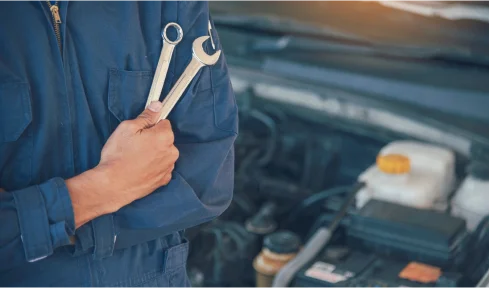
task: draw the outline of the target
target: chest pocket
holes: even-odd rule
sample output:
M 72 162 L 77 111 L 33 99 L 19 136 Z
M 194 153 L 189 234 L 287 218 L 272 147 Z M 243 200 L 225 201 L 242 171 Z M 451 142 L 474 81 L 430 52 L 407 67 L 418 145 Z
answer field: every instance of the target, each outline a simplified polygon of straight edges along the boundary
M 25 83 L 0 83 L 0 188 L 8 190 L 18 189 L 29 184 L 32 179 L 31 163 L 32 159 L 33 147 L 32 133 L 27 129 L 32 120 L 31 101 L 29 85 Z
M 116 128 L 119 123 L 125 120 L 130 120 L 136 118 L 139 114 L 143 112 L 152 83 L 154 73 L 150 71 L 132 71 L 113 69 L 111 69 L 109 76 L 108 107 L 113 117 L 110 122 L 112 132 Z M 166 94 L 169 90 L 169 86 L 173 79 L 173 74 L 169 71 L 168 72 L 162 94 Z

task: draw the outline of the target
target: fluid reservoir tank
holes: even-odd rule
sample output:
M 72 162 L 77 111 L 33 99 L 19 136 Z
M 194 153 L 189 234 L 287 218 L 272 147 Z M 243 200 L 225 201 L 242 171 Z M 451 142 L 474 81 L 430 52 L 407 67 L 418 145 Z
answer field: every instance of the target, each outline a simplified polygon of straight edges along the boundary
M 447 208 L 447 198 L 452 189 L 454 182 L 455 154 L 451 151 L 441 147 L 413 141 L 395 141 L 384 147 L 379 153 L 376 163 L 359 176 L 359 180 L 365 182 L 366 186 L 356 195 L 356 206 L 360 208 L 373 198 L 417 208 L 443 210 Z
M 256 272 L 256 287 L 271 287 L 275 276 L 288 262 L 294 258 L 299 251 L 301 243 L 299 236 L 292 232 L 286 231 L 282 231 L 276 232 L 265 237 L 263 243 L 263 249 L 259 255 L 253 260 L 253 266 Z
M 469 167 L 468 175 L 463 181 L 452 200 L 452 214 L 465 219 L 469 230 L 473 231 L 484 217 L 489 214 L 489 162 L 482 162 L 477 161 L 470 164 Z

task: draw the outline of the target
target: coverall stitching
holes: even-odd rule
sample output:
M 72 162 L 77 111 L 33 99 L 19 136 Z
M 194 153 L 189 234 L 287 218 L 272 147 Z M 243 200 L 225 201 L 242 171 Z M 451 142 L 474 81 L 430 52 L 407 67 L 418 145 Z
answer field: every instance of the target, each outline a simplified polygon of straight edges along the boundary
M 32 254 L 37 255 L 33 257 L 35 257 L 39 254 L 43 254 L 43 256 L 48 253 L 50 249 L 49 246 L 51 243 L 51 239 L 48 239 L 47 233 L 41 233 L 44 239 L 40 244 L 33 244 L 27 241 L 26 246 L 27 254 Z M 45 207 L 45 205 L 41 190 L 40 190 L 39 186 L 35 186 L 36 191 L 39 195 L 39 206 Z M 18 213 L 19 222 L 21 229 L 21 234 L 24 235 L 23 227 L 22 223 L 25 223 L 25 221 L 23 213 Z M 19 206 L 19 204 L 15 196 L 13 200 L 17 202 L 18 207 L 22 207 L 22 205 Z M 46 211 L 41 211 L 41 213 L 46 213 Z M 33 211 L 40 210 L 38 208 Z M 36 213 L 28 213 L 31 215 Z M 23 241 L 27 240 L 25 237 Z M 31 218 L 30 216 L 26 218 Z M 47 214 L 46 217 L 47 219 Z
M 112 133 L 113 127 L 115 127 L 115 123 L 114 122 L 113 117 L 117 118 L 112 111 L 111 106 L 111 100 L 110 100 L 113 87 L 112 86 L 111 76 L 114 74 L 113 69 L 109 69 L 108 73 L 107 82 L 108 80 L 107 87 L 108 87 L 107 92 L 107 108 L 108 112 L 107 115 L 109 126 L 109 134 Z
M 181 145 L 190 144 L 211 144 L 209 143 L 219 142 L 227 139 L 230 137 L 238 136 L 237 135 L 236 131 L 235 133 L 234 131 L 234 135 L 228 136 L 230 135 L 221 138 L 217 138 L 212 140 L 213 141 L 201 141 L 183 142 L 175 141 L 175 144 L 183 144 Z M 230 133 L 227 131 L 226 131 L 226 132 Z
M 126 280 L 117 282 L 114 284 L 109 286 L 121 287 L 119 286 L 128 286 L 127 284 L 132 284 L 130 285 L 129 286 L 137 286 L 143 284 L 156 278 L 161 274 L 162 276 L 163 274 L 163 270 L 161 269 L 156 269 L 158 270 L 153 270 L 145 273 L 138 277 L 133 278 Z
M 28 173 L 30 182 L 34 177 L 33 178 L 34 163 L 33 158 L 34 144 L 34 128 L 35 124 L 33 122 L 34 115 L 32 109 L 32 95 L 31 91 L 30 86 L 31 85 L 27 84 L 27 91 L 28 95 L 27 96 L 29 101 L 27 105 L 28 111 L 29 114 L 26 116 L 30 116 L 30 122 L 25 126 L 24 131 L 27 130 L 27 134 L 29 143 L 29 149 L 27 150 L 31 151 L 28 158 L 29 164 L 27 165 L 29 170 Z M 31 127 L 31 129 L 29 129 L 29 124 Z
M 62 199 L 61 203 L 63 208 L 63 219 L 67 219 L 65 218 L 68 217 L 69 213 L 67 208 L 65 204 L 65 199 Z M 55 179 L 55 181 L 56 191 L 58 196 L 61 195 L 60 191 L 59 182 L 58 184 L 58 179 Z M 66 222 L 66 221 L 60 221 L 65 223 L 65 230 L 67 225 Z M 62 235 L 64 234 L 60 235 L 60 239 L 64 236 Z M 71 234 L 71 231 L 70 232 Z
M 28 156 L 25 161 L 26 161 L 27 174 L 30 182 L 33 178 L 33 160 L 32 162 L 34 146 L 33 133 L 34 129 L 29 129 L 29 126 L 34 126 L 33 119 L 31 92 L 29 83 L 25 82 L 13 82 L 11 83 L 0 83 L 0 92 L 2 89 L 2 87 L 12 86 L 19 90 L 21 95 L 24 94 L 22 90 L 23 87 L 27 88 L 25 92 L 26 97 L 21 97 L 22 107 L 22 111 L 24 118 L 24 122 L 21 126 L 23 127 L 21 129 L 17 129 L 18 131 L 10 134 L 14 135 L 13 140 L 17 142 L 25 131 L 27 135 L 26 140 L 27 151 L 29 151 Z M 6 140 L 11 137 L 4 133 L 4 135 L 0 134 L 0 145 L 2 141 L 11 142 Z
M 114 121 L 110 115 L 111 114 L 118 120 L 116 121 L 122 122 L 122 121 L 119 116 L 118 113 L 117 109 L 113 108 L 112 109 L 113 103 L 113 101 L 116 101 L 114 96 L 112 96 L 116 94 L 116 87 L 115 80 L 117 80 L 112 78 L 116 77 L 119 78 L 119 71 L 116 69 L 110 69 L 109 72 L 108 87 L 109 85 L 108 98 L 108 109 L 110 113 L 109 112 L 110 131 L 115 130 L 115 129 L 117 125 Z M 120 103 L 115 103 L 118 104 Z
M 209 89 L 210 89 L 213 96 L 213 102 L 214 122 L 214 126 L 218 129 L 225 132 L 230 132 L 234 134 L 235 135 L 237 135 L 237 132 L 233 130 L 229 130 L 221 128 L 218 124 L 217 118 L 216 105 L 217 100 L 216 97 L 215 88 L 213 78 L 213 70 L 214 66 L 210 66 L 209 69 L 210 84 L 211 84 Z M 236 101 L 234 96 L 233 94 L 233 99 L 234 105 L 236 105 Z M 215 29 L 213 29 L 212 28 L 210 33 L 214 34 L 216 34 L 211 32 Z M 218 61 L 224 61 L 222 58 Z M 217 40 L 217 36 L 213 38 Z M 210 14 L 208 18 L 210 19 Z M 220 43 L 217 44 L 220 46 Z M 213 37 L 213 35 L 210 36 Z M 207 45 L 206 48 L 208 47 Z M 223 57 L 225 56 L 220 56 Z
M 90 284 L 91 286 L 95 286 L 95 284 L 99 284 L 96 282 L 98 282 L 96 278 L 98 277 L 92 273 L 92 269 L 93 265 L 92 266 L 91 260 L 89 256 L 86 256 L 86 260 L 88 267 L 88 269 L 87 269 L 89 273 Z
M 175 286 L 173 285 L 175 273 L 170 273 L 169 278 L 169 286 Z
M 210 87 L 212 95 L 213 95 L 213 103 L 214 121 L 214 126 L 218 129 L 224 132 L 232 133 L 236 135 L 238 133 L 232 130 L 227 130 L 220 127 L 217 123 L 216 103 L 216 96 L 214 90 L 213 83 L 212 68 L 208 68 L 211 70 L 210 73 L 211 87 Z
M 65 130 L 65 134 L 67 135 L 67 139 L 68 145 L 64 145 L 70 150 L 68 152 L 71 157 L 68 157 L 70 162 L 69 165 L 72 173 L 76 173 L 75 161 L 75 157 L 74 153 L 75 147 L 74 135 L 73 133 L 75 124 L 73 121 L 73 116 L 72 109 L 74 109 L 74 105 L 70 105 L 71 103 L 70 94 L 68 90 L 68 85 L 67 80 L 71 78 L 66 75 L 67 72 L 71 73 L 70 69 L 65 69 L 65 64 L 63 61 L 65 58 L 64 52 L 66 47 L 62 47 L 62 51 L 60 51 L 59 47 L 56 39 L 56 44 L 54 48 L 56 51 L 55 56 L 59 53 L 61 60 L 60 59 L 63 81 L 64 87 L 64 91 L 59 91 L 59 93 L 62 93 L 64 97 L 65 109 L 68 119 L 67 118 L 69 126 L 68 125 L 62 126 Z M 54 33 L 54 26 L 53 28 L 51 17 L 48 16 L 47 23 L 53 33 Z M 50 15 L 50 11 L 46 11 L 44 3 L 41 3 L 44 11 L 49 13 L 46 15 Z M 65 43 L 64 39 L 62 43 Z M 69 65 L 69 63 L 66 64 Z
M 43 233 L 44 235 L 44 241 L 42 241 L 42 242 L 47 244 L 35 245 L 28 245 L 36 248 L 33 250 L 38 250 L 38 248 L 41 248 L 41 250 L 46 250 L 48 251 L 52 249 L 49 249 L 48 245 L 52 244 L 51 240 L 48 234 L 49 232 L 48 230 L 48 233 Z M 43 197 L 42 192 L 39 186 L 35 186 L 35 188 L 39 194 L 40 198 L 40 203 L 39 203 L 41 207 L 46 207 L 46 204 L 44 200 L 44 195 Z M 45 210 L 40 212 L 43 213 L 44 213 L 46 217 L 46 221 L 48 217 L 47 212 L 44 208 L 43 210 Z M 49 228 L 49 224 L 48 222 L 48 226 Z

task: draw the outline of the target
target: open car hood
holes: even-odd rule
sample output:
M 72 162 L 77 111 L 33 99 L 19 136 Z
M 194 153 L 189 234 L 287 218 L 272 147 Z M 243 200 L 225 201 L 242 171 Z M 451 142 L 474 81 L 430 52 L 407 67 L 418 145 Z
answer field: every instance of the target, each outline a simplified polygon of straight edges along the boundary
M 284 20 L 299 23 L 296 25 L 309 25 L 311 31 L 324 29 L 344 35 L 349 35 L 374 42 L 390 45 L 420 46 L 427 47 L 448 47 L 469 53 L 480 53 L 489 56 L 489 36 L 487 32 L 489 28 L 489 6 L 486 4 L 458 2 L 451 3 L 435 2 L 420 3 L 416 2 L 393 2 L 389 1 L 373 2 L 368 1 L 356 2 L 310 2 L 306 1 L 288 2 L 210 2 L 211 12 L 215 15 L 229 15 L 233 17 L 244 15 L 248 17 L 253 15 L 266 17 L 287 29 L 286 25 L 279 22 Z
M 266 75 L 281 79 L 287 84 L 294 82 L 305 84 L 304 90 L 288 94 L 289 99 L 293 97 L 308 99 L 312 101 L 288 101 L 297 105 L 331 101 L 326 94 L 337 96 L 345 92 L 354 95 L 355 101 L 367 103 L 394 114 L 405 114 L 407 118 L 414 119 L 437 126 L 441 131 L 453 129 L 454 133 L 470 140 L 459 145 L 467 152 L 471 141 L 481 142 L 485 145 L 489 144 L 489 132 L 487 128 L 489 117 L 487 110 L 489 106 L 489 68 L 449 63 L 437 63 L 370 56 L 323 52 L 311 53 L 296 51 L 280 53 L 257 53 L 246 51 L 250 44 L 258 41 L 283 37 L 283 32 L 274 33 L 251 31 L 245 29 L 221 25 L 216 21 L 221 40 L 232 72 L 244 69 L 264 74 L 252 80 L 243 79 L 254 84 L 264 81 Z M 438 17 L 428 17 L 396 8 L 387 7 L 377 2 L 313 2 L 309 3 L 297 2 L 259 2 L 210 2 L 213 18 L 228 16 L 270 15 L 270 19 L 285 19 L 307 24 L 317 28 L 326 27 L 343 35 L 347 34 L 379 42 L 400 45 L 451 45 L 460 49 L 489 53 L 489 35 L 482 30 L 489 28 L 489 24 L 482 21 L 466 20 L 451 20 Z M 335 90 L 334 94 L 314 91 L 314 97 L 306 98 L 313 90 L 308 84 Z M 243 80 L 240 73 L 231 73 L 235 81 Z
M 409 12 L 430 17 L 438 17 L 451 20 L 460 20 L 464 19 L 477 20 L 487 22 L 489 22 L 489 2 L 484 0 L 474 1 L 467 1 L 431 0 L 358 0 L 365 2 L 376 2 L 384 6 Z

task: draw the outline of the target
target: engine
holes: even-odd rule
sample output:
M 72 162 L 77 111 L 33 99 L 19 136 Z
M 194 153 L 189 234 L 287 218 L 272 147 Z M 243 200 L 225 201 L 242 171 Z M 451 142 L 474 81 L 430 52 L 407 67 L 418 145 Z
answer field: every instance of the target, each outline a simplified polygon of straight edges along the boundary
M 192 243 L 188 263 L 188 273 L 193 286 L 296 286 L 300 287 L 389 286 L 475 286 L 489 268 L 489 203 L 489 171 L 486 150 L 474 146 L 469 160 L 446 148 L 414 140 L 405 140 L 401 136 L 388 139 L 358 133 L 346 126 L 337 127 L 334 123 L 312 123 L 272 103 L 258 100 L 247 90 L 238 96 L 240 111 L 240 133 L 235 145 L 236 165 L 234 199 L 225 213 L 212 222 L 187 230 L 186 235 Z

